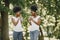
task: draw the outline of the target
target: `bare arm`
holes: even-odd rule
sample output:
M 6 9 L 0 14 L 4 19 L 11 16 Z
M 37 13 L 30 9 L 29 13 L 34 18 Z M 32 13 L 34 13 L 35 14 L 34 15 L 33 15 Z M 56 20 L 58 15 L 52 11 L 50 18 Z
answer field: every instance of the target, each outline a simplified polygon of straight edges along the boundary
M 12 23 L 16 26 L 18 24 L 19 20 L 19 18 L 16 22 L 12 17 Z
M 40 25 L 41 22 L 40 17 L 36 23 L 32 18 L 32 21 L 38 25 Z
M 23 21 L 23 17 L 21 17 L 21 24 Z
M 30 26 L 31 24 L 31 19 L 30 18 L 28 19 Z
M 31 22 L 28 23 L 31 25 Z

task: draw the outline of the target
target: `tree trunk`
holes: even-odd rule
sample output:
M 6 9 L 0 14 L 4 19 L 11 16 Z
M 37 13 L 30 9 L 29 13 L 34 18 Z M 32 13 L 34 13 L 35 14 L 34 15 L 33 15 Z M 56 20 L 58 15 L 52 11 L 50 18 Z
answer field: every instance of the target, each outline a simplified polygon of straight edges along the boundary
M 43 33 L 41 28 L 40 26 L 39 30 L 40 28 L 41 36 L 39 34 L 39 39 L 37 40 L 44 40 L 44 38 Z
M 1 40 L 1 13 L 0 15 L 0 40 Z
M 8 10 L 7 12 L 3 11 L 1 11 L 1 15 L 2 23 L 1 32 L 2 30 L 1 34 L 2 36 L 1 40 L 9 40 L 9 33 L 8 22 Z M 4 0 L 5 4 L 5 7 L 9 8 L 9 0 Z
M 3 40 L 9 40 L 9 34 L 8 30 L 9 32 L 8 27 L 8 13 L 2 12 L 1 11 L 2 21 L 2 28 L 1 26 L 2 30 L 1 29 L 2 33 L 1 31 L 2 39 Z
M 43 32 L 42 31 L 41 27 L 39 27 L 39 28 L 41 35 L 39 35 L 38 40 L 44 40 Z M 41 9 L 40 12 L 41 10 L 40 15 L 41 17 L 42 13 L 43 5 L 42 7 L 41 5 Z

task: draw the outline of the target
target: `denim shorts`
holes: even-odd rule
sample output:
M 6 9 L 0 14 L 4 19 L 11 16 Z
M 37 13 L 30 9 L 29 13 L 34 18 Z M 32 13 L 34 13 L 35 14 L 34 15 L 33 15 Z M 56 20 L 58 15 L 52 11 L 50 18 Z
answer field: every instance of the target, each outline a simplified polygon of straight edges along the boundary
M 13 34 L 13 40 L 22 40 L 23 36 L 23 33 L 22 32 L 18 32 L 14 31 Z
M 39 31 L 37 30 L 33 31 L 30 31 L 30 40 L 38 40 Z

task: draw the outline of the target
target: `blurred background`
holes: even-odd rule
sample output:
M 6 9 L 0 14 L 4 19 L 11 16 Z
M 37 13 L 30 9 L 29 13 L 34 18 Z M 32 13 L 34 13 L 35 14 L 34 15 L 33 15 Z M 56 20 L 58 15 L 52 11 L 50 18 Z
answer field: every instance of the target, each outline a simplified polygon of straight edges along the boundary
M 29 40 L 30 38 L 30 36 L 28 35 L 30 35 L 28 30 L 29 24 L 27 19 L 29 19 L 27 18 L 31 15 L 30 12 L 31 14 L 30 10 L 30 6 L 33 4 L 37 4 L 38 7 L 37 14 L 41 16 L 41 19 L 42 21 L 40 25 L 41 29 L 40 27 L 40 34 L 38 38 L 38 40 L 60 40 L 60 0 L 0 0 L 0 39 L 3 40 L 13 40 L 13 25 L 11 21 L 11 19 L 14 14 L 12 10 L 14 6 L 20 6 L 22 9 L 22 13 L 21 11 L 22 15 L 23 19 L 24 19 L 22 24 L 24 29 L 23 36 L 24 39 L 22 40 Z

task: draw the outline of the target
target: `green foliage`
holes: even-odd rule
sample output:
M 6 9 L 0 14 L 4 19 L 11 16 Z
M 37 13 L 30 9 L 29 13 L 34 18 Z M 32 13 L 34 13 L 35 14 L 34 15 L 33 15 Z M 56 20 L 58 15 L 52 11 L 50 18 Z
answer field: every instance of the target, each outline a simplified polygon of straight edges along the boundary
M 15 6 L 19 6 L 23 8 L 25 7 L 25 0 L 9 0 L 9 2 L 13 4 Z
M 42 22 L 41 25 L 43 27 L 44 25 L 43 25 L 45 22 L 43 22 L 44 20 L 47 20 L 48 23 L 53 23 L 53 24 L 57 24 L 55 26 L 53 26 L 53 30 L 52 31 L 54 31 L 56 27 L 58 26 L 58 23 L 60 23 L 60 22 L 57 23 L 57 20 L 60 20 L 60 17 L 59 16 L 60 16 L 60 0 L 38 0 L 37 5 L 39 6 L 39 10 L 40 12 L 39 13 L 40 16 L 42 16 L 43 19 L 42 19 Z M 13 4 L 13 6 L 20 6 L 22 9 L 25 9 L 27 7 L 29 9 L 32 4 L 36 4 L 36 2 L 35 2 L 36 0 L 9 0 L 9 3 Z M 28 13 L 26 13 L 26 11 L 22 10 L 22 15 L 24 19 L 23 21 L 23 26 L 26 28 L 26 33 L 28 34 L 27 31 L 28 26 L 27 25 L 28 24 L 28 17 L 29 17 L 29 14 Z M 5 12 L 8 12 L 9 11 L 11 16 L 12 14 L 14 15 L 11 9 L 11 10 L 9 8 L 5 6 L 5 4 L 2 4 L 1 2 L 3 2 L 3 0 L 0 0 L 0 11 L 5 11 Z M 58 33 L 56 34 L 53 32 L 54 35 L 57 36 L 58 39 L 60 36 L 59 34 L 60 34 L 60 32 L 58 32 L 59 29 L 55 31 Z M 46 12 L 45 16 L 44 13 L 42 11 L 45 7 L 47 11 Z M 52 28 L 52 26 L 50 26 L 49 28 L 47 24 L 44 24 L 47 25 L 46 29 L 47 29 L 47 27 L 48 27 L 48 30 L 47 31 L 49 31 L 50 28 Z M 49 17 L 52 16 L 51 18 L 47 18 L 48 15 Z M 53 19 L 51 22 L 50 19 Z M 53 19 L 53 16 L 55 19 Z M 47 35 L 50 36 L 50 34 Z M 56 21 L 54 22 L 54 20 Z M 50 33 L 48 32 L 48 33 Z M 40 6 L 39 5 L 40 5 Z M 26 9 L 27 10 L 27 9 Z M 57 15 L 58 15 L 58 16 Z
M 30 14 L 26 13 L 23 9 L 22 12 L 21 11 L 24 21 L 23 19 L 23 24 L 22 24 L 25 28 L 26 32 L 25 30 L 26 35 L 25 33 L 26 40 L 28 40 L 29 34 L 28 29 L 28 25 L 27 27 L 28 23 L 28 19 L 29 15 Z
M 2 1 L 4 0 L 0 0 L 0 11 L 8 12 L 9 10 L 9 8 L 5 6 L 4 2 Z

